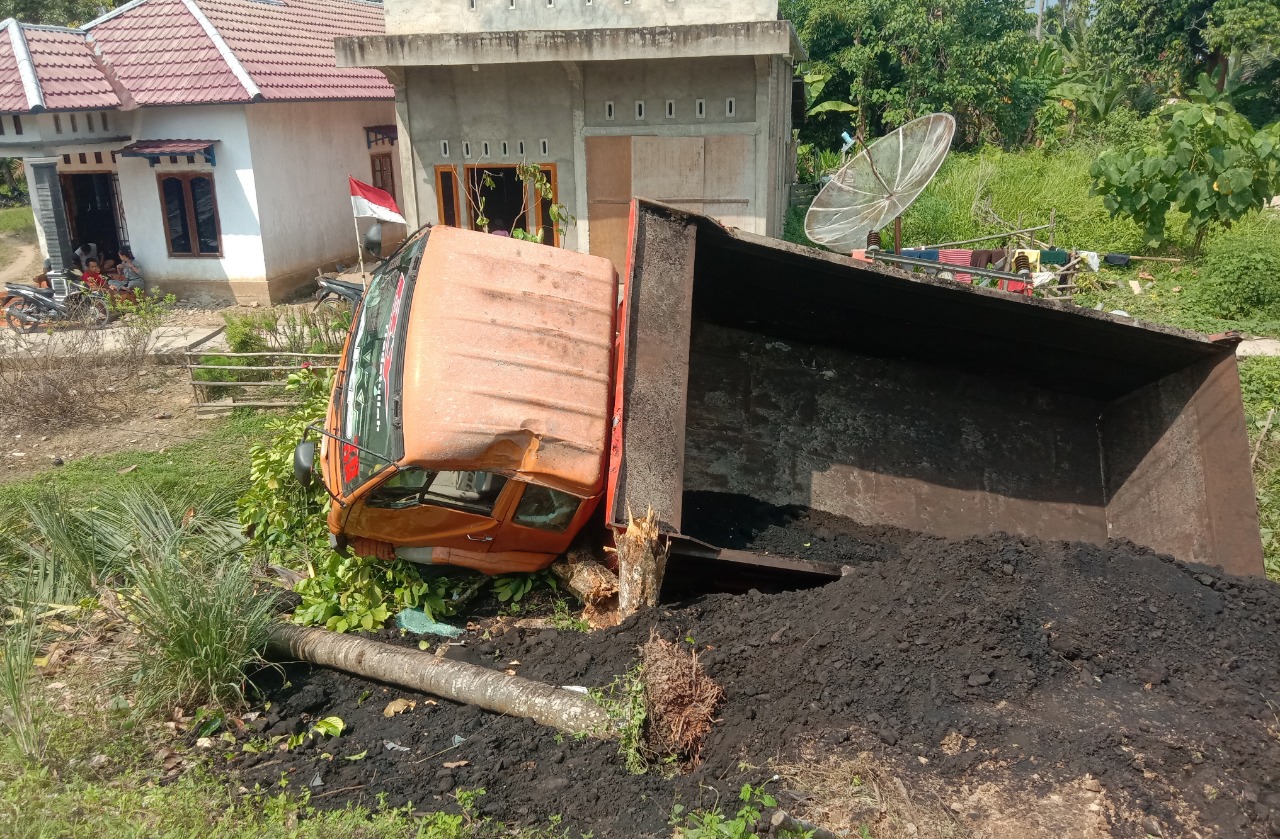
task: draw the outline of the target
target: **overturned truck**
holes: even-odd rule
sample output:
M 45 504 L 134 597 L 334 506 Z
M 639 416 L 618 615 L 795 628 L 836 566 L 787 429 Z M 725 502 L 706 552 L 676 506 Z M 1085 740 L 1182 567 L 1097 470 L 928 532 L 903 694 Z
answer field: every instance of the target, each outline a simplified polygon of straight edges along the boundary
M 333 502 L 329 522 L 335 546 L 385 558 L 459 565 L 494 573 L 545 568 L 582 533 L 617 533 L 633 514 L 653 510 L 675 563 L 709 564 L 725 577 L 771 570 L 822 577 L 833 570 L 799 557 L 763 556 L 712 543 L 695 499 L 716 492 L 826 511 L 863 523 L 954 538 L 1000 531 L 1048 540 L 1125 540 L 1242 575 L 1264 572 L 1234 342 L 1069 306 L 900 272 L 730 229 L 705 217 L 639 199 L 631 205 L 630 258 L 620 285 L 608 260 L 444 226 L 417 232 L 380 268 L 356 317 L 334 389 L 317 465 Z M 297 461 L 305 479 L 315 453 L 304 442 Z

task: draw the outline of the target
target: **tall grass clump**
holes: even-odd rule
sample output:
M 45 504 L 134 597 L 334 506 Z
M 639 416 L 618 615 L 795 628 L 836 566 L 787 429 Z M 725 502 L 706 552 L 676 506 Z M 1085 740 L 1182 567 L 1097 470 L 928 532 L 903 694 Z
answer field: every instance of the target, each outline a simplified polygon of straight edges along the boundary
M 75 507 L 63 493 L 50 492 L 25 504 L 30 527 L 5 536 L 9 565 L 56 569 L 66 580 L 64 588 L 71 602 L 87 596 L 100 596 L 105 604 L 115 600 L 137 634 L 126 649 L 118 682 L 135 693 L 135 707 L 142 713 L 179 706 L 215 705 L 232 708 L 244 702 L 245 670 L 258 666 L 272 612 L 271 598 L 256 592 L 232 498 L 218 494 L 206 496 L 178 493 L 161 498 L 153 489 L 133 487 L 102 494 L 92 508 Z
M 23 562 L 21 557 L 5 554 L 5 570 L 0 587 L 0 601 L 3 605 L 4 622 L 0 629 L 0 730 L 23 760 L 33 764 L 39 763 L 44 757 L 48 736 L 44 705 L 34 691 L 36 672 L 35 659 L 46 640 L 41 620 L 50 607 L 66 605 L 73 597 L 74 584 L 57 565 L 35 560 Z
M 123 677 L 135 691 L 135 707 L 141 714 L 177 706 L 189 707 L 208 704 L 231 708 L 243 704 L 247 669 L 258 665 L 272 614 L 271 598 L 256 592 L 252 573 L 242 553 L 246 543 L 236 522 L 234 501 L 224 496 L 160 498 L 152 490 L 125 490 L 95 511 L 91 524 L 97 539 L 123 560 L 126 583 L 118 593 L 137 634 L 135 643 L 126 651 Z
M 19 561 L 19 565 L 34 568 L 57 568 L 67 581 L 74 599 L 92 595 L 107 581 L 120 573 L 120 555 L 96 534 L 91 511 L 75 509 L 69 497 L 59 489 L 53 487 L 21 501 L 21 509 L 27 525 L 3 534 L 7 549 Z
M 236 556 L 204 556 L 180 549 L 132 564 L 134 587 L 121 593 L 137 629 L 138 642 L 126 656 L 129 679 L 136 691 L 135 707 L 140 713 L 210 704 L 226 708 L 240 707 L 245 701 L 246 670 L 261 663 L 260 651 L 265 645 L 272 614 L 271 599 L 255 593 L 253 577 L 246 563 Z

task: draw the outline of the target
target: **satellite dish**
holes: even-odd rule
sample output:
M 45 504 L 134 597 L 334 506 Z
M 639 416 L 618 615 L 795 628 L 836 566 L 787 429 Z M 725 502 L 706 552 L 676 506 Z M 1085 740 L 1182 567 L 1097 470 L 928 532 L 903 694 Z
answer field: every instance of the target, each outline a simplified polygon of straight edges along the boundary
M 804 232 L 813 241 L 845 254 L 865 246 L 868 232 L 880 229 L 903 212 L 918 196 L 933 178 L 947 154 L 955 128 L 955 121 L 949 114 L 935 113 L 912 121 L 866 146 L 834 175 L 814 199 L 805 217 Z

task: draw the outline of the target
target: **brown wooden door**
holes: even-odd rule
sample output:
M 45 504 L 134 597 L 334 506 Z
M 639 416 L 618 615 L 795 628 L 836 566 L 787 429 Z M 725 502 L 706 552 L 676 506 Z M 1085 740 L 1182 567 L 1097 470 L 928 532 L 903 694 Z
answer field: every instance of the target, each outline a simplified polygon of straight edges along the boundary
M 590 248 L 590 253 L 611 259 L 620 275 L 626 270 L 630 200 L 632 196 L 632 139 L 625 137 L 586 137 L 586 167 Z

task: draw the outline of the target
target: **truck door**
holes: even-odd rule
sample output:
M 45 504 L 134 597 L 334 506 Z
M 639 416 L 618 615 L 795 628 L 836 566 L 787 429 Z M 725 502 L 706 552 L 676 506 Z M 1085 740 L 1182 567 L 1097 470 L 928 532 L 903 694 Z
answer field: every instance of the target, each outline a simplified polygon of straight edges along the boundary
M 353 507 L 346 527 L 349 532 L 401 546 L 421 546 L 444 547 L 480 552 L 489 550 L 498 526 L 497 516 L 508 482 L 505 477 L 485 471 L 440 471 L 410 467 L 399 470 L 364 494 Z
M 495 552 L 524 552 L 558 554 L 566 550 L 594 508 L 593 499 L 582 499 L 571 494 L 539 485 L 513 481 L 510 485 L 512 501 L 510 506 L 504 505 L 505 512 L 501 515 L 501 524 L 490 549 Z

